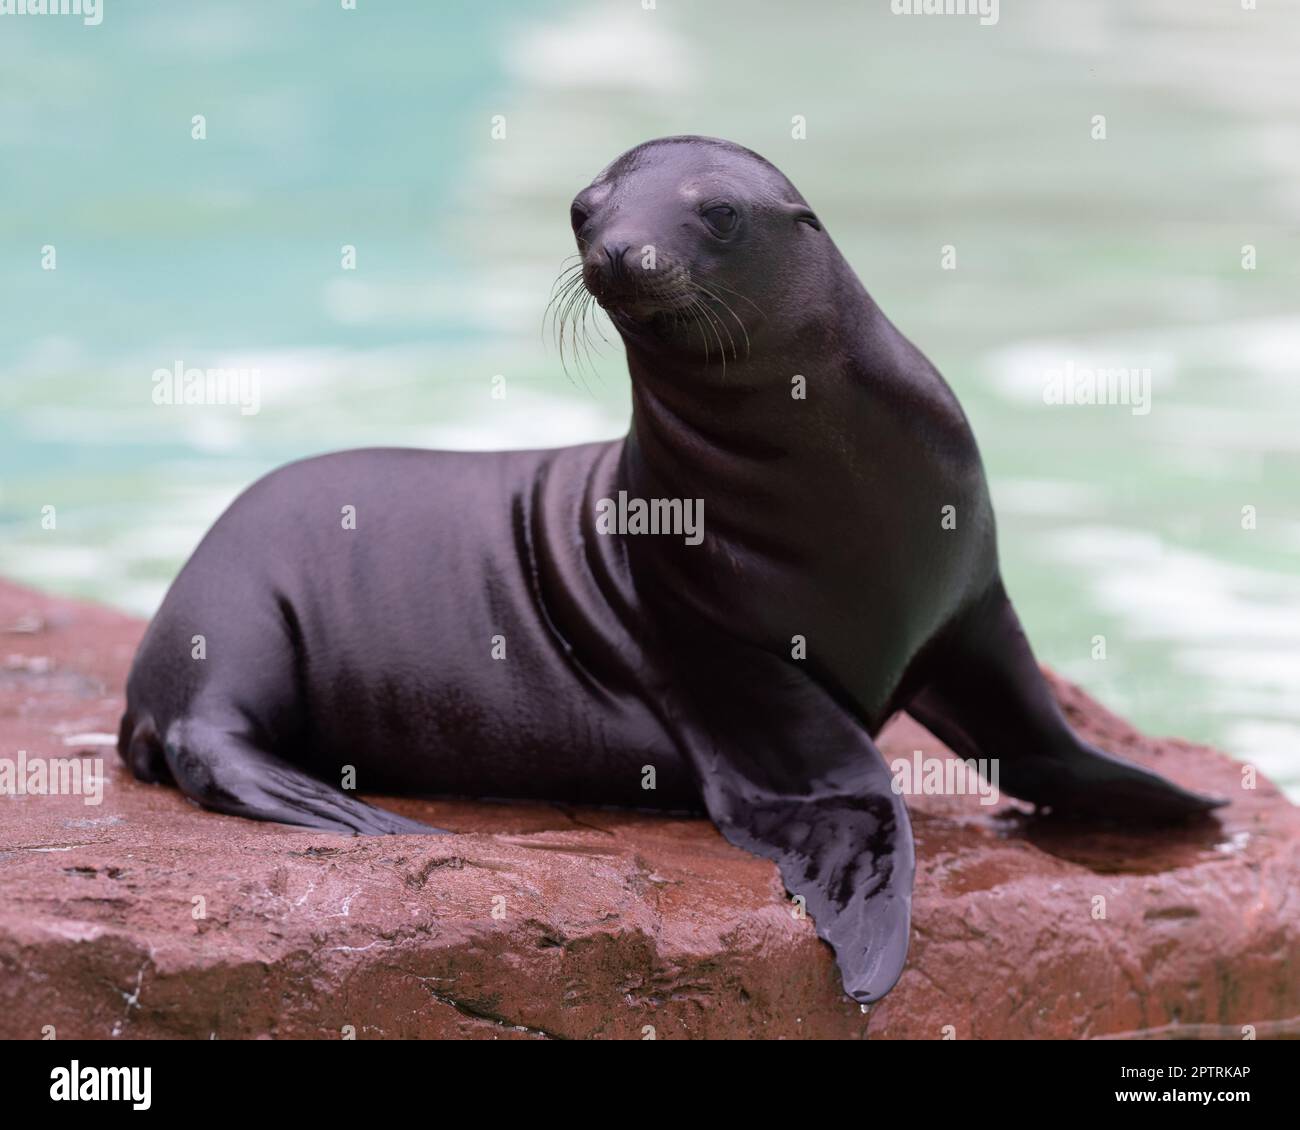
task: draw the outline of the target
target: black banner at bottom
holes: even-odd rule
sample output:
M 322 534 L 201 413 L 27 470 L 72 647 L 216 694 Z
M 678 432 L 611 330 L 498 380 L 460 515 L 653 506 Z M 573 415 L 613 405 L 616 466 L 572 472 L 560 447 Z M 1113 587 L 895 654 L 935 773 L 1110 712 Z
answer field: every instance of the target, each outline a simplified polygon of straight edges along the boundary
M 790 1043 L 733 1045 L 717 1060 L 677 1060 L 673 1049 L 591 1048 L 577 1060 L 549 1061 L 472 1043 L 343 1041 L 333 1042 L 11 1042 L 0 1046 L 5 1072 L 5 1113 L 51 1115 L 59 1108 L 90 1114 L 108 1106 L 135 1113 L 346 1115 L 378 1113 L 426 1103 L 451 1094 L 472 1105 L 475 1091 L 488 1103 L 565 1104 L 615 1103 L 634 1098 L 641 1113 L 654 1104 L 673 1114 L 714 1106 L 733 1114 L 750 1096 L 778 1090 L 799 1106 L 829 1098 L 870 1105 L 873 1089 L 888 1088 L 891 1106 L 911 1102 L 930 1119 L 946 1110 L 968 1114 L 978 1103 L 1044 1099 L 1073 1115 L 1124 1108 L 1224 1111 L 1281 1102 L 1293 1093 L 1300 1043 L 1267 1041 L 1047 1042 L 939 1041 L 934 1044 L 895 1042 L 809 1046 Z M 464 1064 L 470 1074 L 447 1073 Z

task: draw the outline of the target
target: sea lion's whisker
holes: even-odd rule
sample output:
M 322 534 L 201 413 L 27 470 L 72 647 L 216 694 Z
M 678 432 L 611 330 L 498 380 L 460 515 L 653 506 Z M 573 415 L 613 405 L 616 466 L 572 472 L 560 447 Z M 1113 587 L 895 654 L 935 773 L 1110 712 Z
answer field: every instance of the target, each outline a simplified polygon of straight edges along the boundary
M 690 314 L 695 325 L 699 330 L 704 353 L 705 364 L 708 365 L 709 355 L 709 346 L 703 323 L 698 312 L 698 303 L 694 298 L 687 296 L 685 310 Z
M 591 331 L 594 327 L 600 343 L 609 344 L 609 340 L 600 329 L 596 319 L 599 308 L 594 296 L 584 285 L 582 298 L 576 314 L 577 321 L 580 328 L 581 341 L 588 365 L 594 375 L 599 375 L 595 357 L 601 353 L 601 344 L 593 343 Z
M 702 284 L 695 281 L 694 285 L 707 296 L 719 304 L 736 323 L 744 337 L 746 345 L 747 357 L 752 351 L 749 335 L 743 321 L 725 300 Z M 738 354 L 733 337 L 733 358 L 738 359 Z M 731 337 L 729 329 L 727 336 Z
M 576 263 L 568 267 L 561 269 L 552 285 L 551 292 L 552 300 L 557 291 L 566 286 L 582 268 L 582 263 Z
M 697 283 L 693 283 L 699 292 L 714 301 L 719 303 L 737 322 L 741 330 L 745 335 L 748 353 L 749 348 L 748 337 L 743 325 L 728 305 L 705 287 Z M 716 319 L 718 325 L 727 336 L 732 348 L 733 360 L 738 360 L 738 351 L 734 337 L 721 316 L 712 311 L 708 311 L 711 317 Z
M 696 299 L 698 305 L 702 315 L 706 321 L 717 343 L 725 377 L 726 361 L 726 346 L 719 331 L 717 316 L 708 307 L 706 303 Z
M 561 296 L 565 292 L 572 281 L 570 270 L 562 270 L 557 276 L 552 285 L 550 295 L 547 303 L 543 310 L 541 327 L 543 336 L 545 336 L 547 322 L 551 317 L 557 302 Z
M 607 345 L 612 344 L 601 328 L 598 313 L 599 308 L 595 303 L 593 298 L 589 295 L 588 309 L 592 315 L 592 325 L 602 342 Z
M 575 317 L 589 293 L 578 276 L 574 281 L 560 308 L 560 318 L 561 330 L 559 339 L 561 362 L 568 375 L 565 346 L 566 330 L 569 341 L 569 348 L 575 368 L 581 374 L 581 357 L 579 351 L 578 325 Z
M 564 304 L 559 313 L 557 323 L 557 341 L 562 368 L 571 381 L 576 384 L 571 366 L 576 370 L 577 366 L 576 357 L 570 356 L 573 352 L 572 339 L 572 328 L 570 311 L 576 296 L 571 293 L 566 296 Z
M 543 313 L 543 331 L 544 333 L 547 319 L 558 312 L 558 307 L 569 293 L 574 285 L 581 282 L 580 278 L 573 273 L 573 267 L 560 272 L 552 286 L 551 294 Z
M 705 302 L 701 301 L 698 295 L 705 292 L 696 288 L 692 293 L 692 298 L 706 319 L 717 341 L 723 364 L 723 371 L 725 377 L 726 357 L 726 347 L 722 340 L 722 335 L 719 331 L 719 327 L 731 339 L 730 332 L 722 322 L 720 318 L 714 311 L 710 310 Z M 736 355 L 734 340 L 731 340 L 733 359 Z
M 544 313 L 544 326 L 547 316 L 551 321 L 554 339 L 559 348 L 562 366 L 564 362 L 564 346 L 563 342 L 564 328 L 564 313 L 565 307 L 572 293 L 573 279 L 568 279 L 561 284 L 557 283 L 558 289 L 553 293 Z
M 725 381 L 726 369 L 726 348 L 714 322 L 714 317 L 704 304 L 692 294 L 691 301 L 703 317 L 703 323 L 707 325 L 718 345 L 718 349 L 722 365 L 722 376 Z M 706 365 L 708 362 L 708 355 L 706 350 Z
M 727 286 L 714 277 L 709 280 L 713 286 L 749 304 L 760 317 L 767 318 L 760 306 L 747 296 L 733 288 Z
M 582 347 L 588 364 L 593 374 L 597 372 L 589 330 L 590 324 L 589 320 L 594 303 L 594 299 L 589 292 L 585 292 L 576 315 L 579 327 Z M 596 352 L 600 352 L 597 347 Z

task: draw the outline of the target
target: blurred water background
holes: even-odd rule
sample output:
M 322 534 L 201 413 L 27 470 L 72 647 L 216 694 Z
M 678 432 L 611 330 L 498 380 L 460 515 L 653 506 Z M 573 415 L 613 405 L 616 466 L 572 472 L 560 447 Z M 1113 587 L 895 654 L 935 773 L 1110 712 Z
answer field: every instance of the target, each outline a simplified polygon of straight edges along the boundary
M 879 303 L 946 373 L 972 417 L 994 490 L 1006 578 L 1040 656 L 1148 730 L 1208 741 L 1254 762 L 1300 797 L 1300 1 L 1275 0 L 1253 12 L 1216 0 L 1049 0 L 1003 5 L 999 20 L 892 16 L 887 0 L 827 0 L 802 5 L 754 0 L 620 0 L 445 3 L 229 0 L 218 5 L 107 0 L 99 28 L 65 17 L 0 17 L 0 553 L 0 574 L 148 614 L 209 523 L 253 477 L 295 456 L 370 443 L 475 448 L 555 445 L 620 435 L 630 403 L 620 348 L 607 348 L 594 374 L 568 379 L 540 326 L 550 286 L 570 247 L 567 201 L 616 154 L 649 136 L 689 132 L 728 136 L 770 157 L 801 188 Z M 1044 373 L 1063 364 L 1150 367 L 1152 408 L 1044 405 Z M 151 373 L 175 365 L 259 369 L 262 409 L 155 406 Z M 208 140 L 191 140 L 192 115 L 207 116 Z M 340 269 L 342 245 L 357 247 L 357 270 Z M 957 270 L 940 269 L 942 246 L 956 247 Z M 792 116 L 806 116 L 807 139 L 791 139 Z M 1107 140 L 1091 137 L 1094 114 L 1106 115 Z M 1257 269 L 1242 270 L 1244 244 L 1257 247 Z M 57 271 L 42 270 L 43 246 L 56 247 Z M 57 507 L 57 530 L 41 528 L 46 505 Z M 506 116 L 505 140 L 490 136 L 496 114 Z M 509 395 L 491 398 L 498 373 Z

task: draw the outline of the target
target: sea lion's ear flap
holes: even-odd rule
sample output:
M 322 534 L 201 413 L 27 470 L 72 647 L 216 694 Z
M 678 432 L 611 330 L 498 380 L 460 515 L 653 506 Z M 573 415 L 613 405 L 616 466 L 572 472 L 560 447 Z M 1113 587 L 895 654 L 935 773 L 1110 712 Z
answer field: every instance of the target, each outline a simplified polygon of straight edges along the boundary
M 817 231 L 822 231 L 822 226 L 819 220 L 806 204 L 798 203 L 789 203 L 784 206 L 788 212 L 796 222 L 804 223 Z

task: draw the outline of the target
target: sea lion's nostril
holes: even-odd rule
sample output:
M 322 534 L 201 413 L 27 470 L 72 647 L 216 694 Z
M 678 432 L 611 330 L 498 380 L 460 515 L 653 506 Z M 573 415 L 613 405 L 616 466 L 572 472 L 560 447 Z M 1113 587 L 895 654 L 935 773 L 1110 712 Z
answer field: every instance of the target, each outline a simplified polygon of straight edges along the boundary
M 610 243 L 604 245 L 603 249 L 608 262 L 608 269 L 611 280 L 616 281 L 622 278 L 626 271 L 625 256 L 629 246 L 624 243 Z

